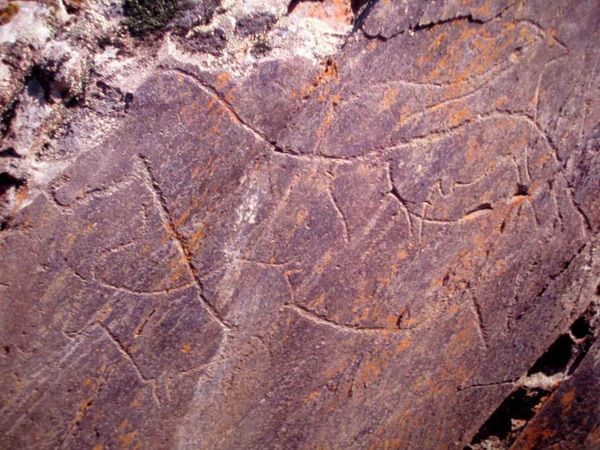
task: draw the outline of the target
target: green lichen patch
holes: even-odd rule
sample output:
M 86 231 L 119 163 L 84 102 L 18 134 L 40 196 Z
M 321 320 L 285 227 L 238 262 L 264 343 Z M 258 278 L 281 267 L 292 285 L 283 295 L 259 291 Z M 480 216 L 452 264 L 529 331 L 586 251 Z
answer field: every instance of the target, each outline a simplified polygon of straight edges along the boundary
M 181 0 L 125 0 L 123 4 L 124 14 L 126 18 L 124 22 L 132 35 L 141 36 L 153 31 L 162 29 L 175 17 L 176 13 L 184 7 L 185 1 Z

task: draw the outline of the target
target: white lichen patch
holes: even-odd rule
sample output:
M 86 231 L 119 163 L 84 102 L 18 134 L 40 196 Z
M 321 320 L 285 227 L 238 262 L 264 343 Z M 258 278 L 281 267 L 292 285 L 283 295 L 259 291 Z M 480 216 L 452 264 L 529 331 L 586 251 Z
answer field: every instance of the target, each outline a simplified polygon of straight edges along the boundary
M 22 1 L 17 3 L 19 8 L 18 12 L 6 25 L 0 26 L 0 44 L 10 44 L 14 43 L 18 40 L 27 43 L 36 47 L 41 47 L 51 38 L 53 31 L 48 22 L 53 12 L 46 6 L 36 2 L 26 2 Z
M 263 59 L 284 59 L 292 57 L 301 57 L 316 64 L 337 52 L 352 30 L 352 25 L 347 16 L 337 17 L 327 10 L 330 6 L 328 1 L 310 8 L 325 8 L 324 15 L 312 14 L 312 10 L 288 13 L 288 1 L 275 0 L 265 1 L 243 0 L 241 1 L 225 1 L 217 14 L 209 24 L 197 26 L 189 30 L 184 39 L 195 40 L 200 35 L 207 35 L 218 32 L 220 36 L 225 36 L 225 41 L 218 54 L 190 50 L 173 36 L 167 36 L 162 54 L 188 64 L 191 63 L 204 70 L 226 70 L 231 73 L 241 73 L 248 67 Z M 273 23 L 264 30 L 258 31 L 254 34 L 240 34 L 236 28 L 242 21 L 254 19 L 258 21 L 267 16 Z M 257 45 L 264 45 L 265 51 L 261 54 L 256 54 Z

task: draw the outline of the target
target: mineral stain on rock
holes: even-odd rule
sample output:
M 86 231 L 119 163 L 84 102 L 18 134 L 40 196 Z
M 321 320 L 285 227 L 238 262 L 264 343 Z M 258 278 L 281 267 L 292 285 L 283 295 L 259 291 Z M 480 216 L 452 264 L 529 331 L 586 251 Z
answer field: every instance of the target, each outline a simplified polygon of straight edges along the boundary
M 19 7 L 17 3 L 13 2 L 9 2 L 9 3 L 5 5 L 0 8 L 0 25 L 8 24 L 14 16 L 18 13 Z
M 592 449 L 600 447 L 599 253 L 600 205 L 600 65 L 600 5 L 595 0 L 557 2 L 488 0 L 444 1 L 129 0 L 106 2 L 6 2 L 0 5 L 0 382 L 0 448 L 244 449 L 297 448 L 406 449 Z

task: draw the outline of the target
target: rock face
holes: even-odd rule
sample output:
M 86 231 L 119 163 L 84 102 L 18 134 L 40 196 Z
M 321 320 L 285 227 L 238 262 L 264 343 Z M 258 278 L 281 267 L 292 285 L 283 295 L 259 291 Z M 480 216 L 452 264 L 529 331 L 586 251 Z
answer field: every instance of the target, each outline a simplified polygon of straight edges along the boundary
M 2 448 L 185 449 L 337 448 L 428 449 L 451 448 L 600 449 L 599 275 L 600 271 L 600 4 L 595 0 L 550 2 L 540 0 L 252 2 L 158 2 L 150 6 L 141 0 L 121 2 L 18 2 L 17 14 L 0 27 L 3 123 L 1 170 L 0 292 L 1 386 L 0 441 Z M 164 4 L 168 11 L 150 25 L 122 14 Z

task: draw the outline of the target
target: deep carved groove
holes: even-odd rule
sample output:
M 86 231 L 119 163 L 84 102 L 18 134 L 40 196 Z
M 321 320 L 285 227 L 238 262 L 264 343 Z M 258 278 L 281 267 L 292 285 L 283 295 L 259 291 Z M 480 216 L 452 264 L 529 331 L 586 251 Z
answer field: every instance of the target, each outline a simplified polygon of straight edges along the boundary
M 572 358 L 574 350 L 574 343 L 567 334 L 560 336 L 536 362 L 528 372 L 528 375 L 532 375 L 538 373 L 542 373 L 549 376 L 564 372 Z
M 545 401 L 560 385 L 560 381 L 575 371 L 597 337 L 598 307 L 593 301 L 586 309 L 572 324 L 569 329 L 570 334 L 561 334 L 540 357 L 528 371 L 526 377 L 521 381 L 521 385 L 512 391 L 485 422 L 465 449 L 482 448 L 509 448 L 527 424 L 542 407 Z M 538 381 L 539 377 L 553 377 L 546 378 L 545 384 Z M 576 338 L 577 343 L 570 337 Z
M 540 404 L 548 397 L 549 393 L 541 389 L 529 389 L 521 387 L 511 393 L 502 403 L 484 424 L 471 443 L 472 445 L 481 443 L 487 440 L 498 440 L 503 441 L 510 445 L 516 436 L 515 433 L 523 429 L 524 425 L 533 417 L 539 408 Z

